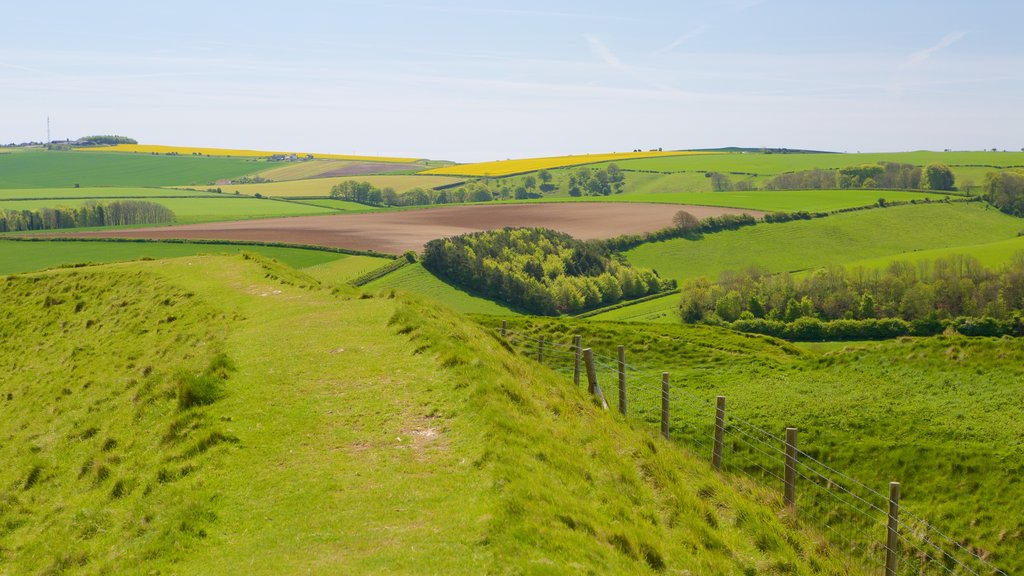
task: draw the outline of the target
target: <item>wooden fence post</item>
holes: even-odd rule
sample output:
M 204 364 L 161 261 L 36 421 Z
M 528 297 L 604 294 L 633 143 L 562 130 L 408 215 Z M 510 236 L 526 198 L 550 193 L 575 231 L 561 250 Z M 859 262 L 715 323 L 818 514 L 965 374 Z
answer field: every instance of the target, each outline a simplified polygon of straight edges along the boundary
M 796 475 L 797 449 L 797 428 L 793 427 L 786 427 L 785 475 L 785 480 L 784 501 L 785 505 L 795 511 L 796 505 L 795 493 Z
M 502 338 L 505 338 L 507 334 L 507 320 L 502 320 L 501 329 L 501 334 Z
M 669 418 L 670 414 L 669 399 L 669 373 L 665 371 L 662 375 L 661 389 L 662 393 L 661 418 L 661 429 L 662 435 L 665 439 L 669 439 Z
M 599 399 L 604 409 L 608 410 L 608 405 L 600 388 L 597 381 L 596 371 L 593 360 L 593 353 L 591 348 L 585 348 L 583 352 L 588 382 L 588 392 Z
M 887 529 L 886 558 L 886 576 L 896 576 L 897 572 L 898 522 L 899 508 L 900 482 L 891 482 L 890 486 L 889 507 Z
M 577 387 L 580 383 L 581 371 L 581 336 L 576 334 L 573 338 L 573 346 L 575 355 L 574 376 L 574 383 Z
M 538 363 L 543 363 L 544 355 L 545 336 L 541 334 L 539 341 L 538 354 L 537 359 Z
M 724 440 L 726 400 L 724 396 L 717 396 L 713 452 L 713 466 L 715 470 L 721 470 L 722 464 L 722 456 Z
M 625 355 L 625 347 L 620 345 L 617 349 L 618 355 L 618 360 L 617 364 L 618 370 L 618 382 L 619 410 L 624 417 L 627 413 L 626 380 Z

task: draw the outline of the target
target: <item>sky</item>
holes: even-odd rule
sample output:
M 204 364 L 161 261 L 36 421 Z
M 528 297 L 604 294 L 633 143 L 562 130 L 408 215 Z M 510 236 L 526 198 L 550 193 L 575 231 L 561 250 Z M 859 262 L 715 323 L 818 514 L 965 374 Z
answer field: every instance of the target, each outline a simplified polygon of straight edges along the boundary
M 49 116 L 53 139 L 112 133 L 133 137 L 142 143 L 397 156 L 468 161 L 658 148 L 779 147 L 840 151 L 1024 149 L 1024 43 L 1019 40 L 1024 3 L 1012 1 L 882 1 L 836 2 L 817 0 L 534 1 L 496 2 L 462 0 L 247 2 L 175 0 L 171 2 L 55 1 L 7 3 L 0 19 L 0 143 L 44 140 Z

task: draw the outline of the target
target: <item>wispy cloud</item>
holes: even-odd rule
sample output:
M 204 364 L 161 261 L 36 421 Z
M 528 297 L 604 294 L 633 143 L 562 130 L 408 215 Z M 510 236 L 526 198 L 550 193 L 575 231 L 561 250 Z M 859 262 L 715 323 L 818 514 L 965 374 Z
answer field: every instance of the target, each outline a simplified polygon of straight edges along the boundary
M 661 55 L 672 51 L 682 45 L 708 32 L 712 27 L 710 24 L 704 23 L 693 28 L 677 38 L 670 43 L 652 52 L 652 55 Z
M 585 34 L 584 36 L 592 53 L 610 67 L 615 69 L 624 71 L 628 69 L 623 63 L 611 50 L 607 45 L 596 36 L 592 34 Z
M 936 53 L 956 43 L 968 35 L 968 31 L 954 31 L 947 34 L 937 43 L 931 46 L 913 53 L 906 61 L 904 67 L 910 68 L 919 66 L 928 60 Z

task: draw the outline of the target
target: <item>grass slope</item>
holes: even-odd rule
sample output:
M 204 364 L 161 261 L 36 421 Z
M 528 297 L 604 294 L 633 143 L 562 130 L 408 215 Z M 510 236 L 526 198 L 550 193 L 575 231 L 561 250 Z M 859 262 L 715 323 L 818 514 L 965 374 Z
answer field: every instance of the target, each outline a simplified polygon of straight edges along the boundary
M 372 269 L 391 260 L 365 256 L 353 256 L 329 251 L 252 245 L 206 244 L 177 242 L 91 241 L 86 240 L 64 241 L 44 240 L 22 241 L 0 239 L 0 275 L 39 271 L 48 268 L 90 263 L 99 264 L 145 259 L 173 258 L 203 254 L 237 254 L 241 252 L 252 252 L 277 260 L 297 269 L 316 270 L 317 277 L 322 274 L 336 281 L 344 281 L 355 277 L 363 272 L 351 273 L 365 268 Z
M 792 519 L 776 516 L 777 499 L 741 482 L 738 489 L 711 476 L 705 463 L 595 407 L 585 394 L 543 368 L 517 359 L 496 340 L 448 311 L 405 298 L 356 298 L 319 289 L 312 279 L 268 262 L 222 257 L 197 257 L 6 278 L 0 365 L 5 372 L 0 451 L 0 567 L 12 573 L 293 573 L 655 573 L 851 573 L 808 533 L 791 530 Z M 210 404 L 182 408 L 174 397 L 182 382 L 215 381 L 223 394 Z
M 299 203 L 215 194 L 205 196 L 177 198 L 148 198 L 147 200 L 168 207 L 175 215 L 175 223 L 185 224 L 206 222 L 292 216 L 327 214 L 336 213 L 333 209 Z M 32 210 L 62 206 L 67 207 L 76 207 L 93 200 L 81 198 L 69 198 L 57 200 L 0 200 L 0 210 Z
M 454 184 L 461 182 L 462 178 L 439 176 L 413 175 L 367 175 L 363 176 L 329 177 L 254 184 L 229 184 L 221 187 L 225 193 L 233 193 L 237 191 L 241 194 L 252 196 L 258 193 L 263 196 L 288 198 L 293 197 L 329 197 L 332 187 L 345 181 L 368 182 L 379 188 L 391 187 L 400 193 L 419 187 L 432 188 Z
M 46 151 L 38 150 L 0 156 L 0 188 L 45 188 L 83 186 L 159 186 L 205 184 L 224 178 L 236 178 L 266 168 L 268 164 L 237 158 L 177 157 L 96 152 L 88 154 L 70 151 Z
M 576 333 L 598 354 L 614 357 L 616 345 L 626 346 L 628 362 L 655 372 L 647 387 L 657 391 L 657 374 L 664 370 L 696 396 L 713 405 L 716 394 L 726 395 L 730 413 L 780 435 L 786 426 L 799 426 L 801 448 L 833 467 L 883 491 L 890 480 L 902 481 L 901 503 L 1012 575 L 1024 571 L 1024 485 L 1020 482 L 1024 459 L 1024 353 L 1016 339 L 940 337 L 843 346 L 822 354 L 805 353 L 786 343 L 711 327 L 646 325 L 642 331 L 632 324 L 520 318 L 509 320 L 511 328 L 565 343 Z M 713 420 L 713 407 L 700 417 L 688 413 L 674 420 L 673 430 L 707 444 Z M 660 399 L 657 394 L 631 395 L 630 406 L 656 427 Z M 817 493 L 804 483 L 799 491 L 809 499 Z M 739 465 L 746 462 L 727 453 L 725 459 Z M 612 375 L 603 373 L 603 382 L 614 382 Z M 836 502 L 825 501 L 826 513 Z M 801 506 L 814 506 L 810 499 Z
M 220 197 L 215 193 L 209 193 L 202 189 L 185 189 L 130 187 L 85 187 L 75 188 L 40 188 L 18 189 L 0 189 L 0 200 L 76 199 L 103 199 L 136 198 L 144 199 L 155 197 Z
M 366 285 L 365 290 L 396 289 L 423 296 L 442 303 L 460 312 L 499 315 L 513 315 L 518 313 L 503 303 L 471 294 L 438 278 L 425 269 L 419 262 L 402 268 Z
M 820 219 L 773 224 L 761 224 L 739 230 L 709 234 L 698 240 L 677 239 L 643 245 L 626 252 L 627 259 L 634 265 L 655 268 L 662 276 L 681 280 L 701 276 L 716 278 L 723 270 L 737 270 L 756 265 L 771 271 L 793 271 L 873 257 L 894 257 L 919 250 L 955 247 L 1011 239 L 1024 227 L 1021 220 L 1001 213 L 983 204 L 941 204 L 902 206 L 836 215 Z

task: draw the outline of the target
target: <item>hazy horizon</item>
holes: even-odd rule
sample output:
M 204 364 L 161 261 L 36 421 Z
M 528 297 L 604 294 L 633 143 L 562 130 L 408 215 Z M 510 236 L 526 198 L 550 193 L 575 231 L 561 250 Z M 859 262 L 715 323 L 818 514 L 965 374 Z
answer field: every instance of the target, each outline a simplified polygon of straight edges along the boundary
M 163 5 L 105 2 L 38 7 L 24 2 L 10 6 L 0 27 L 7 41 L 0 50 L 0 139 L 3 143 L 45 139 L 47 115 L 52 119 L 52 140 L 110 133 L 134 137 L 142 143 L 419 157 L 463 161 L 660 148 L 779 147 L 849 152 L 1004 149 L 1024 148 L 1024 50 L 1014 38 L 1023 6 L 1007 3 L 906 2 L 895 5 L 874 1 L 848 5 L 762 0 L 709 0 L 688 3 L 520 2 L 507 6 L 496 2 L 310 2 L 294 8 L 252 1 L 242 8 L 185 1 Z

